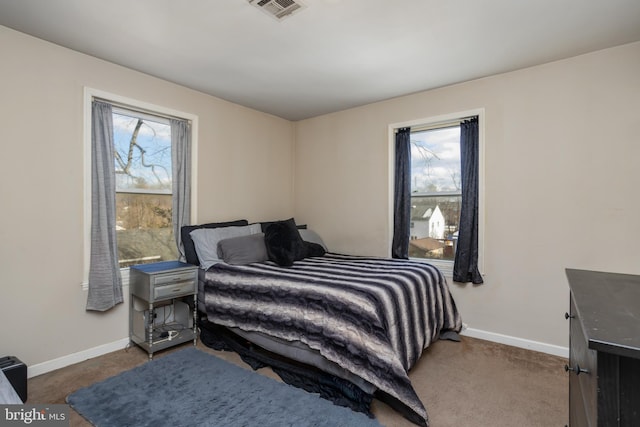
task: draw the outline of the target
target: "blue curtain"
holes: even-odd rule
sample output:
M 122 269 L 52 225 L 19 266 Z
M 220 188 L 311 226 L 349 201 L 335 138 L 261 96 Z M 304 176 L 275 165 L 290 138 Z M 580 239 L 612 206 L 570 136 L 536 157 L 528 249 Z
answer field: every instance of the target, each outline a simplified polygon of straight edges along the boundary
M 92 171 L 91 232 L 90 264 L 88 282 L 87 310 L 105 311 L 123 302 L 122 282 L 118 260 L 115 225 L 116 221 L 114 149 L 112 110 L 111 104 L 97 101 L 92 102 Z
M 408 253 L 410 234 L 411 189 L 411 160 L 410 137 L 410 128 L 401 128 L 397 130 L 395 141 L 395 165 L 394 208 L 394 228 L 392 246 L 392 257 L 397 258 L 408 259 Z
M 478 117 L 461 122 L 460 148 L 461 152 L 461 174 L 462 202 L 457 246 L 452 277 L 455 282 L 481 284 L 483 280 L 478 268 L 478 211 L 479 189 L 479 154 Z

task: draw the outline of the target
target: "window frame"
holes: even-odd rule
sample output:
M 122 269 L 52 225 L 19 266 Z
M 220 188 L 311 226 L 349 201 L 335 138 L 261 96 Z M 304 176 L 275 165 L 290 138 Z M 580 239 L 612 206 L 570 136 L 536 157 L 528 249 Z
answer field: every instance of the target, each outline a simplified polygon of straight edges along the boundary
M 191 201 L 191 223 L 196 221 L 195 213 L 197 209 L 196 203 L 197 199 L 197 183 L 196 179 L 197 173 L 197 154 L 198 116 L 166 107 L 134 99 L 88 87 L 84 87 L 83 102 L 83 161 L 84 165 L 83 172 L 83 208 L 84 212 L 83 219 L 83 273 L 81 285 L 84 290 L 88 290 L 88 281 L 90 262 L 91 240 L 91 201 L 92 197 L 91 184 L 91 159 L 92 149 L 91 145 L 92 125 L 91 104 L 94 99 L 101 99 L 112 104 L 115 109 L 119 108 L 131 110 L 142 115 L 147 114 L 151 116 L 172 117 L 190 121 L 191 125 Z M 129 286 L 129 267 L 121 268 L 123 286 Z
M 391 243 L 393 239 L 394 207 L 395 145 L 395 134 L 398 129 L 407 127 L 412 128 L 435 128 L 473 116 L 478 116 L 479 148 L 479 198 L 478 249 L 479 253 L 478 266 L 480 272 L 484 277 L 485 243 L 485 155 L 484 151 L 485 141 L 484 107 L 470 110 L 396 123 L 388 124 L 388 144 L 389 152 L 388 175 L 389 179 L 388 192 L 388 240 L 389 256 L 391 256 Z M 453 267 L 454 261 L 420 258 L 411 258 L 412 260 L 424 262 L 434 265 L 448 277 L 453 276 Z

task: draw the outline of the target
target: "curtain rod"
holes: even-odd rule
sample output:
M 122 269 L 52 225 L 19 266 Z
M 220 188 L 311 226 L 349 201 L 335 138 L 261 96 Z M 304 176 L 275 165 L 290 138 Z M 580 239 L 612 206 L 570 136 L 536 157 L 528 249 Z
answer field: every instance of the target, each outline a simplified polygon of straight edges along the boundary
M 430 130 L 451 127 L 460 125 L 463 121 L 475 118 L 478 118 L 478 115 L 470 116 L 449 120 L 421 125 L 411 126 L 402 126 L 393 130 L 396 134 L 400 128 L 410 128 L 411 132 L 417 132 Z
M 117 109 L 126 110 L 136 113 L 141 113 L 153 117 L 167 120 L 172 119 L 186 121 L 191 124 L 191 120 L 181 117 L 168 114 L 161 113 L 145 108 L 137 106 L 119 102 L 108 99 L 95 96 L 91 96 L 93 100 L 104 102 L 110 104 Z

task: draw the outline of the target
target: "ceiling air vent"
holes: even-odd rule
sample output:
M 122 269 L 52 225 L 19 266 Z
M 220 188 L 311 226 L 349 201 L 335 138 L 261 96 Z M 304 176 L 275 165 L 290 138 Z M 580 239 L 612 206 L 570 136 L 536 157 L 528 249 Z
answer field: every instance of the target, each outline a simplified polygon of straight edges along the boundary
M 292 13 L 305 7 L 299 0 L 249 0 L 249 3 L 255 6 L 276 19 L 280 20 L 292 14 Z

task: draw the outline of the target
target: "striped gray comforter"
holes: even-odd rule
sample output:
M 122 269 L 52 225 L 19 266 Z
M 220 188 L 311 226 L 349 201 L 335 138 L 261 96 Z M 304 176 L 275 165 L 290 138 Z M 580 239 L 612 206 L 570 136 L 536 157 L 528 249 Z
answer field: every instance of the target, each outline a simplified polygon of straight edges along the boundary
M 408 371 L 416 362 L 424 350 L 445 331 L 460 331 L 461 320 L 449 291 L 445 278 L 438 269 L 428 264 L 414 261 L 351 256 L 329 253 L 322 257 L 314 257 L 295 262 L 292 267 L 282 268 L 271 262 L 241 265 L 216 264 L 207 271 L 205 277 L 205 304 L 209 321 L 224 326 L 259 332 L 290 341 L 299 341 L 320 352 L 324 357 L 374 385 L 406 406 L 422 424 L 429 424 L 426 409 L 415 392 L 408 377 Z

